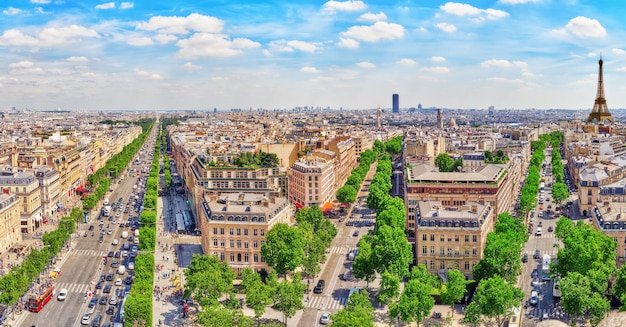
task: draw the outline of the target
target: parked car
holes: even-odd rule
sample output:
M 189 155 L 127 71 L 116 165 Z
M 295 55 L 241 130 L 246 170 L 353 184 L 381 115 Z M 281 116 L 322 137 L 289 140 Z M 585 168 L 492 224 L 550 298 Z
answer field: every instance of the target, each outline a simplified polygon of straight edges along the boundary
M 97 303 L 98 299 L 94 297 L 94 298 L 91 299 L 89 304 L 88 307 L 89 309 L 94 308 Z
M 535 250 L 533 257 L 535 259 L 539 259 L 541 256 L 541 254 L 539 250 Z
M 553 226 L 549 226 L 548 228 L 548 232 L 553 232 L 554 228 L 553 230 Z
M 323 291 L 325 285 L 325 281 L 323 280 L 319 280 L 314 289 L 314 293 L 319 294 L 321 294 Z
M 522 259 L 523 264 L 524 263 L 528 262 L 528 254 L 524 253 L 524 256 L 523 254 L 521 261 Z

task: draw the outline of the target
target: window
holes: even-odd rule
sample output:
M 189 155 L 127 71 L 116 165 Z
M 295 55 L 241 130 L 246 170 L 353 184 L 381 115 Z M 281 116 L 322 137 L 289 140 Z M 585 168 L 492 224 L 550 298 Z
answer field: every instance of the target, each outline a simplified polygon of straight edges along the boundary
M 238 252 L 237 257 L 237 262 L 241 262 L 242 257 L 240 252 L 239 254 Z
M 465 252 L 464 252 L 466 256 L 469 256 L 470 252 L 469 248 L 467 247 L 464 248 Z
M 230 240 L 229 242 L 230 246 L 230 248 L 234 248 L 234 240 Z
M 213 241 L 213 246 L 217 247 L 218 245 L 218 239 L 214 238 Z
M 237 240 L 237 248 L 241 248 L 242 242 L 241 240 Z
M 439 266 L 441 270 L 445 269 L 445 263 L 444 261 L 440 261 L 440 266 Z
M 244 262 L 249 262 L 249 254 L 245 253 L 244 256 Z
M 469 261 L 465 261 L 464 266 L 465 270 L 468 271 L 470 267 Z
M 435 236 L 436 235 L 432 234 L 430 236 L 430 241 L 435 241 Z
M 476 235 L 472 235 L 472 242 L 475 242 L 473 243 L 477 242 L 477 236 Z
M 253 246 L 254 248 L 258 248 L 258 241 L 257 240 L 253 240 Z
M 469 242 L 469 235 L 465 235 L 465 242 Z
M 476 247 L 475 246 L 472 250 L 472 254 L 475 258 L 478 254 L 478 251 Z
M 213 230 L 213 234 L 218 234 L 218 230 L 217 227 L 214 227 Z
M 441 234 L 440 236 L 440 240 L 441 242 L 445 241 L 445 235 Z
M 427 236 L 428 235 L 424 234 L 422 236 L 422 241 L 427 241 Z
M 422 249 L 422 254 L 427 254 L 427 246 L 423 246 Z
M 234 253 L 230 253 L 230 262 L 234 262 L 235 256 L 234 258 Z
M 455 242 L 459 242 L 459 235 L 455 235 Z
M 447 255 L 450 256 L 452 255 L 452 249 L 453 248 L 449 247 L 447 249 Z
M 220 228 L 220 235 L 224 235 L 224 228 Z
M 435 262 L 436 261 L 432 260 L 430 262 L 430 269 L 433 270 L 435 269 Z
M 246 229 L 248 228 L 244 229 L 244 236 L 248 236 L 248 229 Z
M 241 229 L 239 228 L 237 228 L 237 235 L 241 235 Z
M 222 252 L 220 254 L 220 259 L 221 261 L 225 261 L 225 254 L 226 253 Z
M 257 236 L 257 229 L 253 229 L 253 236 Z
M 260 230 L 260 235 L 263 236 L 265 235 L 265 230 L 263 229 Z
M 229 230 L 229 234 L 232 235 L 234 235 L 234 228 L 230 228 Z
M 442 246 L 440 246 L 440 255 L 443 255 L 441 256 L 445 255 L 445 248 Z
M 244 242 L 244 248 L 247 249 L 249 248 L 249 243 L 248 242 Z
M 254 254 L 253 256 L 253 260 L 256 264 L 257 263 L 259 262 L 259 258 L 258 254 Z
M 435 248 L 436 247 L 432 246 L 430 248 L 430 254 L 433 255 L 435 254 Z
M 225 241 L 226 240 L 222 239 L 220 241 L 220 246 L 223 247 L 225 246 Z

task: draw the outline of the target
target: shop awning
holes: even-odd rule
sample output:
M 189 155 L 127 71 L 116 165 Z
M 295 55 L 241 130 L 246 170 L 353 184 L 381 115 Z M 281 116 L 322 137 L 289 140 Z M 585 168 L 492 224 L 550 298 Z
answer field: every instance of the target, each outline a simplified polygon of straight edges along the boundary
M 299 203 L 295 203 L 295 205 L 298 209 L 302 209 L 304 207 Z
M 321 209 L 323 212 L 327 212 L 332 210 L 334 207 L 334 205 L 332 203 L 328 202 L 324 204 Z

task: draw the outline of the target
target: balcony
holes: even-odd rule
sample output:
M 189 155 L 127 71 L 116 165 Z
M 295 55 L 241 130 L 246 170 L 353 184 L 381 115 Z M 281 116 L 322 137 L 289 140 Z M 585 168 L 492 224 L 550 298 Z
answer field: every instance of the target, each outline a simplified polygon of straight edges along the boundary
M 440 253 L 434 256 L 437 259 L 462 259 L 465 257 L 459 253 L 450 253 L 446 254 L 444 253 Z

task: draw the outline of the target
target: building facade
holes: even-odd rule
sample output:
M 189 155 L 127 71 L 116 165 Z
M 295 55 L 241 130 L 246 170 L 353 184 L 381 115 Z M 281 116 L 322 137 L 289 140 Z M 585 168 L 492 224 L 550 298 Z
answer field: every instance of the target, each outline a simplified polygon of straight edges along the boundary
M 2 255 L 12 247 L 22 241 L 22 236 L 20 224 L 20 211 L 21 207 L 19 199 L 15 194 L 0 193 L 0 255 Z
M 327 202 L 332 202 L 336 191 L 335 186 L 335 170 L 334 159 L 327 159 L 310 155 L 307 155 L 294 163 L 288 170 L 289 188 L 289 200 L 299 208 L 315 205 L 321 207 Z
M 41 191 L 39 187 L 39 182 L 36 177 L 32 174 L 25 173 L 11 167 L 6 167 L 4 171 L 0 172 L 0 187 L 5 194 L 15 194 L 20 200 L 21 205 L 20 212 L 20 218 L 21 232 L 25 233 L 29 233 L 33 232 L 43 224 L 43 209 L 41 199 Z

